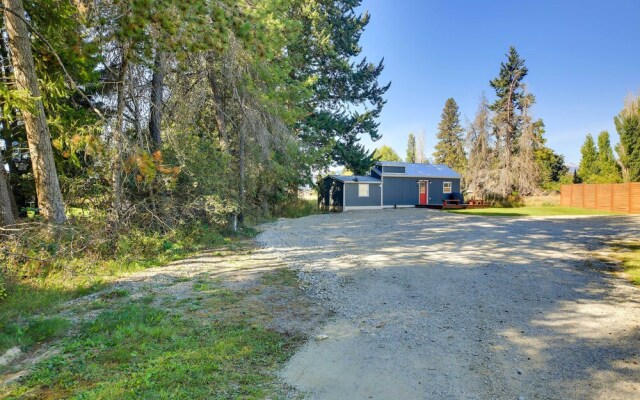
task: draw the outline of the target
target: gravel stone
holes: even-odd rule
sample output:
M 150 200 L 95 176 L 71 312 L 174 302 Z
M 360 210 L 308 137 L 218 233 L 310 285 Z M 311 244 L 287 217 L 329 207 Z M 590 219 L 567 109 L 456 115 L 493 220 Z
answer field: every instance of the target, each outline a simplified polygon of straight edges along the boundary
M 504 398 L 555 399 L 640 399 L 640 290 L 607 270 L 612 267 L 592 260 L 590 252 L 602 249 L 608 239 L 640 238 L 640 219 L 636 216 L 517 218 L 467 216 L 421 209 L 346 212 L 342 214 L 325 214 L 297 219 L 282 219 L 266 225 L 257 239 L 266 250 L 297 271 L 307 294 L 336 313 L 318 332 L 332 340 L 310 340 L 293 357 L 282 372 L 284 381 L 307 393 L 311 399 L 492 399 Z

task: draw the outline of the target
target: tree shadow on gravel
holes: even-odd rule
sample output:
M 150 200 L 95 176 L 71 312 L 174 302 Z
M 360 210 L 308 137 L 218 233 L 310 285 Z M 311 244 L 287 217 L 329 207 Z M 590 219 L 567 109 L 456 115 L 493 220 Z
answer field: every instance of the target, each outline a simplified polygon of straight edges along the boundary
M 403 312 L 414 315 L 426 309 L 425 327 L 441 325 L 454 335 L 465 332 L 458 342 L 451 343 L 439 337 L 423 346 L 439 346 L 443 355 L 459 354 L 463 362 L 473 366 L 475 356 L 464 353 L 481 349 L 487 360 L 482 365 L 493 369 L 488 384 L 493 394 L 532 398 L 638 398 L 640 394 L 640 290 L 593 262 L 590 252 L 601 248 L 610 240 L 640 236 L 640 218 L 632 216 L 561 218 L 524 218 L 512 219 L 456 215 L 418 210 L 386 210 L 317 216 L 283 223 L 277 228 L 276 249 L 286 254 L 285 260 L 310 274 L 316 271 L 328 271 L 352 276 L 342 294 L 349 290 L 368 307 L 360 308 L 367 318 L 393 321 L 397 312 L 386 307 L 395 297 L 416 298 L 420 301 L 407 301 Z M 368 285 L 382 281 L 396 289 L 368 298 Z M 470 372 L 472 379 L 486 380 L 486 371 Z M 328 300 L 337 304 L 342 300 L 328 295 Z M 376 280 L 366 280 L 364 276 L 373 276 Z

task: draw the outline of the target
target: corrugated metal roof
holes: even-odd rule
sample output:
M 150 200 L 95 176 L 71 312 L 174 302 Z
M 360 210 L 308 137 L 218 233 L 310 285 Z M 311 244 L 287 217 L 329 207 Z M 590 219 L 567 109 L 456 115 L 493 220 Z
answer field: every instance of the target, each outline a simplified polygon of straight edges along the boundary
M 393 162 L 380 162 L 377 164 L 384 166 L 405 166 L 405 174 L 391 173 L 383 173 L 383 175 L 389 174 L 390 175 L 397 175 L 401 176 L 404 175 L 414 177 L 430 177 L 453 178 L 461 178 L 461 175 L 447 166 L 440 164 L 425 164 L 415 163 Z
M 350 176 L 344 175 L 331 175 L 331 177 L 342 182 L 351 182 L 374 183 L 381 183 L 381 180 L 375 178 L 370 176 L 358 176 L 348 175 Z

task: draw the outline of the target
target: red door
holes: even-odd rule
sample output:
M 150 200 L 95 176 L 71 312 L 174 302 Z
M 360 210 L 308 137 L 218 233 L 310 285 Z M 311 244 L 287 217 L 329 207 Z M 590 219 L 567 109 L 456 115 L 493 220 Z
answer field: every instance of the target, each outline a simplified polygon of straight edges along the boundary
M 419 204 L 422 205 L 427 205 L 427 186 L 425 181 L 419 181 Z

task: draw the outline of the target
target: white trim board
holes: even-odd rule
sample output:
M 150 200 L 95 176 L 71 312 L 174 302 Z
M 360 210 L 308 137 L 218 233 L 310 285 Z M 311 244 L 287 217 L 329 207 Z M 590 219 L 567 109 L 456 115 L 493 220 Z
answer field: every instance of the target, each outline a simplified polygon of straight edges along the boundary
M 427 176 L 421 175 L 423 176 L 417 176 L 400 174 L 388 173 L 384 173 L 384 176 L 395 178 L 397 177 L 402 178 L 421 178 L 426 180 L 431 179 L 461 179 L 461 177 L 449 177 L 431 176 Z
M 382 209 L 382 207 L 380 206 L 351 206 L 347 207 L 343 207 L 343 211 L 356 210 L 367 210 Z

